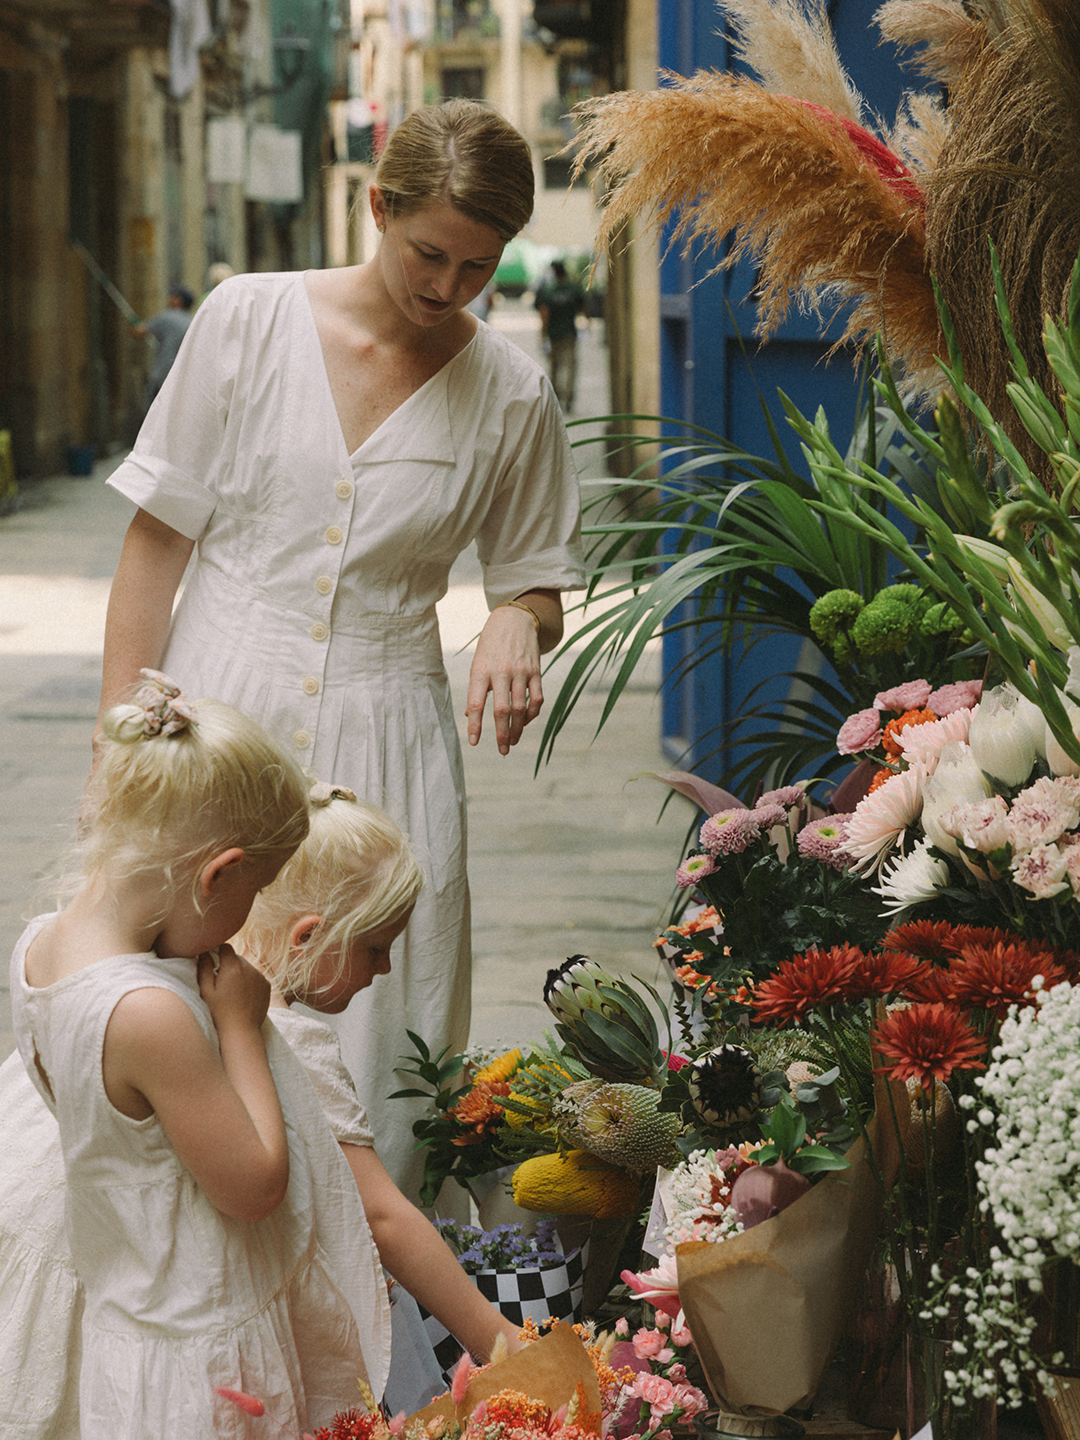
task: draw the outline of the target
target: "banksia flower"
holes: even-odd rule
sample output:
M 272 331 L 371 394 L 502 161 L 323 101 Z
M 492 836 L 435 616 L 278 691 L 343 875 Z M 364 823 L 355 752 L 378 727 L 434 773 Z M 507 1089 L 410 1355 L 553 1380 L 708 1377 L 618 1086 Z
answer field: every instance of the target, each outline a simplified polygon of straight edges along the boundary
M 556 1154 L 534 1156 L 519 1165 L 511 1178 L 515 1203 L 525 1208 L 552 1214 L 579 1214 L 602 1218 L 612 1218 L 632 1213 L 639 1203 L 641 1184 L 639 1177 L 625 1169 L 606 1164 L 588 1151 L 574 1150 L 563 1156 Z
M 570 1050 L 591 1072 L 605 1079 L 654 1082 L 665 1069 L 656 1023 L 642 996 L 626 982 L 614 978 L 583 955 L 571 957 L 560 967 L 549 972 L 542 997 L 556 1019 L 556 1030 Z
M 557 1101 L 554 1110 L 559 1122 L 559 1134 L 562 1141 L 580 1146 L 610 1163 L 641 1173 L 652 1172 L 659 1164 L 669 1168 L 680 1159 L 675 1141 L 680 1129 L 675 1113 L 658 1111 L 659 1091 L 642 1086 L 593 1080 L 569 1086 Z

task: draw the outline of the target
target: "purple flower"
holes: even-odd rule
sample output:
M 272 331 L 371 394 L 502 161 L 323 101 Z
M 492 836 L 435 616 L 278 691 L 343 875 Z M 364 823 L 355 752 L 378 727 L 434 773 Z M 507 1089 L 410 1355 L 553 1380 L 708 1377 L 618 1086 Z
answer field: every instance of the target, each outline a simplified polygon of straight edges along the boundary
M 836 741 L 837 749 L 840 754 L 854 754 L 875 748 L 881 741 L 883 733 L 878 710 L 874 708 L 868 708 L 854 714 L 845 721 L 838 732 Z
M 744 808 L 733 808 L 718 812 L 703 823 L 700 833 L 700 843 L 711 855 L 738 853 L 744 851 L 760 834 L 762 826 L 756 813 Z

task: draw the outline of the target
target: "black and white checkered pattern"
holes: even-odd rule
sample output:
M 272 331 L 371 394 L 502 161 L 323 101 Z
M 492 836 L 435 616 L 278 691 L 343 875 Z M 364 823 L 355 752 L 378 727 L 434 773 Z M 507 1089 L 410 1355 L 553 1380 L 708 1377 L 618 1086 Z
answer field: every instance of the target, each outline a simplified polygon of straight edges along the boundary
M 580 1320 L 585 1267 L 588 1249 L 587 1243 L 567 1256 L 564 1264 L 545 1269 L 527 1268 L 514 1271 L 481 1271 L 471 1276 L 483 1295 L 493 1303 L 511 1323 L 519 1327 L 528 1319 L 540 1326 L 551 1317 L 572 1322 Z M 425 1330 L 449 1385 L 449 1375 L 463 1348 L 434 1316 L 421 1307 Z

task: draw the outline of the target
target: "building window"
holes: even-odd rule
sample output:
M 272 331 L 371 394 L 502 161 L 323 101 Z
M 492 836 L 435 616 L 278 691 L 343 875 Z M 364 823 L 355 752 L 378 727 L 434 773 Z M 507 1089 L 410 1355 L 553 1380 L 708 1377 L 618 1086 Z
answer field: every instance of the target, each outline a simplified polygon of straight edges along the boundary
M 442 69 L 442 94 L 444 99 L 458 99 L 481 100 L 485 99 L 485 75 L 483 67 L 460 67 Z

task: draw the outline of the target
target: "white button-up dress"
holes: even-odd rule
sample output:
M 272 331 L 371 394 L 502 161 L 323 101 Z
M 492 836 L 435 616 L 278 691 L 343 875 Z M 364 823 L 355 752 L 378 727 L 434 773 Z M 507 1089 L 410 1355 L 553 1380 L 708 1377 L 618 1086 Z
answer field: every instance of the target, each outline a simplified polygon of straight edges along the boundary
M 433 1051 L 467 1043 L 470 1007 L 470 949 L 463 770 L 435 612 L 454 560 L 475 538 L 490 607 L 532 588 L 572 589 L 583 584 L 577 480 L 561 415 L 545 375 L 516 346 L 482 323 L 472 342 L 406 401 L 350 456 L 345 446 L 302 273 L 236 276 L 215 289 L 203 304 L 132 453 L 108 482 L 152 515 L 198 542 L 197 562 L 177 608 L 162 666 L 192 697 L 211 696 L 233 703 L 291 744 L 300 763 L 384 806 L 406 831 L 425 871 L 426 887 L 387 976 L 355 999 L 335 1027 L 383 1159 L 398 1184 L 415 1198 L 423 1161 L 413 1150 L 411 1123 L 424 1104 L 386 1098 L 410 1079 L 393 1071 L 408 1046 L 406 1026 L 423 1036 Z

